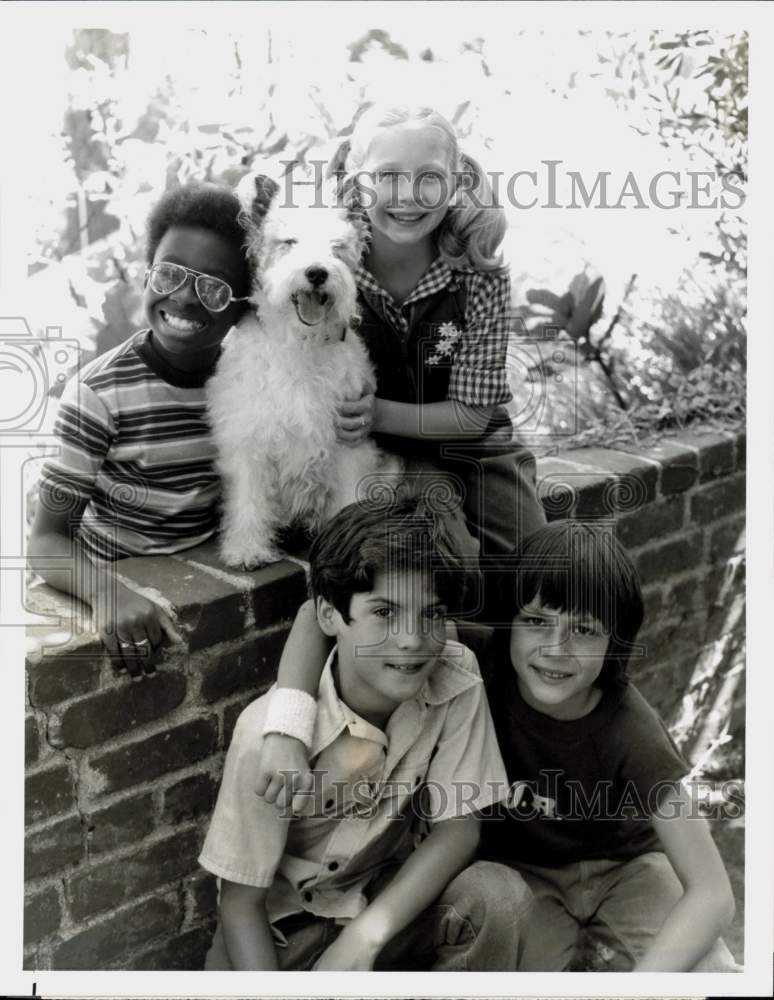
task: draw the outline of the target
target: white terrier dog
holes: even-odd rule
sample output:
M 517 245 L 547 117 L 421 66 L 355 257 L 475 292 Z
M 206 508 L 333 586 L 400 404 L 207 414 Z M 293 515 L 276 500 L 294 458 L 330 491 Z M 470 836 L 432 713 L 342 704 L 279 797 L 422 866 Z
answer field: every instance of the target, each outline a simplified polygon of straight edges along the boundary
M 401 460 L 382 453 L 371 439 L 352 447 L 336 441 L 336 410 L 344 397 L 357 397 L 376 383 L 366 348 L 354 328 L 358 320 L 354 272 L 364 247 L 364 226 L 340 208 L 284 204 L 277 183 L 259 175 L 245 179 L 237 189 L 248 216 L 248 248 L 257 272 L 250 302 L 254 306 L 227 335 L 217 369 L 207 386 L 208 405 L 225 493 L 220 555 L 229 566 L 252 567 L 281 559 L 276 540 L 278 530 L 296 523 L 315 531 L 335 513 L 374 485 L 373 475 L 399 478 Z

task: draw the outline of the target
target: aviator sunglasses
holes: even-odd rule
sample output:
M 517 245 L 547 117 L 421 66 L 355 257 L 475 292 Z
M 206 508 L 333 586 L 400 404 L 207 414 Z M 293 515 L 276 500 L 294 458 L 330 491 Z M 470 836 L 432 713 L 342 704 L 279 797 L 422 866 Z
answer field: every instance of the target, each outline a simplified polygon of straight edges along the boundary
M 194 276 L 194 288 L 200 302 L 209 312 L 218 313 L 223 311 L 233 302 L 248 301 L 248 297 L 235 297 L 229 284 L 221 279 L 172 262 L 159 262 L 145 271 L 145 278 L 154 292 L 161 295 L 168 295 L 180 289 L 187 282 L 189 274 Z

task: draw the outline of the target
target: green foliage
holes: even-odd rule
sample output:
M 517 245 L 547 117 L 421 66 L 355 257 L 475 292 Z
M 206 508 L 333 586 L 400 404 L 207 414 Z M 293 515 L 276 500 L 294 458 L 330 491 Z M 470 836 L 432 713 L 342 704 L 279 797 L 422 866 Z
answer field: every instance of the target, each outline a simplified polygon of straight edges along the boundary
M 143 224 L 152 201 L 167 187 L 195 179 L 233 183 L 254 166 L 279 174 L 290 163 L 323 159 L 363 105 L 374 98 L 368 61 L 402 74 L 419 64 L 441 81 L 449 69 L 435 44 L 413 51 L 383 28 L 367 30 L 346 41 L 338 63 L 304 75 L 266 31 L 248 45 L 239 39 L 188 32 L 192 63 L 207 54 L 206 86 L 191 96 L 196 74 L 181 81 L 179 62 L 174 72 L 138 64 L 135 36 L 93 29 L 74 32 L 65 56 L 72 72 L 61 137 L 51 142 L 64 150 L 58 189 L 74 191 L 73 203 L 63 212 L 61 204 L 38 228 L 36 269 L 54 265 L 80 321 L 68 325 L 68 335 L 80 337 L 85 355 L 110 348 L 140 323 Z M 580 361 L 576 403 L 588 435 L 609 424 L 611 433 L 641 434 L 646 421 L 663 431 L 699 420 L 734 421 L 744 396 L 746 239 L 743 220 L 732 212 L 717 212 L 714 242 L 701 244 L 695 261 L 667 288 L 655 288 L 648 274 L 631 275 L 625 289 L 613 292 L 593 264 L 581 260 L 572 282 L 527 284 L 526 301 L 516 313 L 530 330 L 552 328 L 571 341 Z M 580 33 L 596 53 L 582 70 L 568 70 L 563 83 L 555 66 L 546 67 L 546 84 L 570 97 L 585 72 L 637 131 L 687 155 L 693 167 L 747 176 L 747 37 L 699 31 L 660 32 L 642 33 Z M 456 125 L 465 136 L 493 93 L 511 97 L 506 84 L 496 82 L 507 70 L 493 37 L 460 43 L 454 60 L 463 60 L 472 93 L 451 111 Z M 566 417 L 569 402 L 560 400 L 544 414 L 549 428 Z M 550 359 L 532 376 L 550 376 Z M 482 117 L 495 129 L 495 116 Z M 528 44 L 519 34 L 513 44 Z
M 722 210 L 714 221 L 717 248 L 700 250 L 695 266 L 682 271 L 673 290 L 637 293 L 637 275 L 632 275 L 612 317 L 602 331 L 596 327 L 603 315 L 605 287 L 602 277 L 590 278 L 587 272 L 576 275 L 563 295 L 546 288 L 527 290 L 527 305 L 517 313 L 531 332 L 557 328 L 574 341 L 580 359 L 597 371 L 596 385 L 605 384 L 609 395 L 607 403 L 588 391 L 588 377 L 582 388 L 588 395 L 580 410 L 585 426 L 574 438 L 575 444 L 633 442 L 698 423 L 713 426 L 742 427 L 745 417 L 746 315 L 746 229 L 740 216 Z M 691 31 L 669 36 L 662 32 L 651 32 L 649 52 L 644 53 L 634 44 L 617 53 L 615 81 L 608 93 L 629 114 L 645 91 L 640 131 L 655 130 L 664 146 L 679 145 L 719 175 L 733 174 L 747 180 L 747 36 L 743 33 L 718 41 L 707 31 Z M 544 367 L 537 375 L 548 377 L 552 373 Z M 709 46 L 713 54 L 703 56 Z
M 577 357 L 587 364 L 596 363 L 606 380 L 608 388 L 620 408 L 625 410 L 629 407 L 621 392 L 613 371 L 613 358 L 606 346 L 619 319 L 620 309 L 603 334 L 592 335 L 592 329 L 602 316 L 605 297 L 605 283 L 601 276 L 591 278 L 587 272 L 581 272 L 573 277 L 567 292 L 560 297 L 547 289 L 529 289 L 526 294 L 527 308 L 520 313 L 528 329 L 544 338 L 553 330 L 564 331 L 573 342 L 577 351 Z M 544 377 L 549 377 L 551 373 L 542 363 L 540 374 Z M 631 288 L 634 281 L 633 277 L 626 294 Z

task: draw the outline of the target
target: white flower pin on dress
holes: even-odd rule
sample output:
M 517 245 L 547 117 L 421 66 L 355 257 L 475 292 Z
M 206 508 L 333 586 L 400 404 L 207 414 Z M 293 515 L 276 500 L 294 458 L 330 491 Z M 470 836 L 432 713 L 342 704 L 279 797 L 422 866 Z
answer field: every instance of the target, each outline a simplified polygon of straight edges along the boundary
M 458 342 L 462 335 L 462 331 L 456 327 L 454 323 L 450 322 L 445 322 L 439 325 L 439 338 L 436 344 L 433 353 L 426 359 L 426 364 L 430 366 L 436 366 L 445 360 L 450 360 L 453 355 Z

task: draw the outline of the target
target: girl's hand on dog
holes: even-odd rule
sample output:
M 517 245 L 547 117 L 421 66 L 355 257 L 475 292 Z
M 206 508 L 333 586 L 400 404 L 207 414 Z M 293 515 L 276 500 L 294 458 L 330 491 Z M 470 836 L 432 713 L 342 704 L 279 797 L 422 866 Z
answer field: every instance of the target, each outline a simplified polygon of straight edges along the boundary
M 374 422 L 375 396 L 371 391 L 363 393 L 358 399 L 345 399 L 338 408 L 337 415 L 337 440 L 351 447 L 356 446 L 369 437 Z
M 161 652 L 162 643 L 165 637 L 176 644 L 183 641 L 170 618 L 160 607 L 112 578 L 101 585 L 91 600 L 94 618 L 115 670 L 120 673 L 127 671 L 134 681 L 155 673 L 155 665 Z

